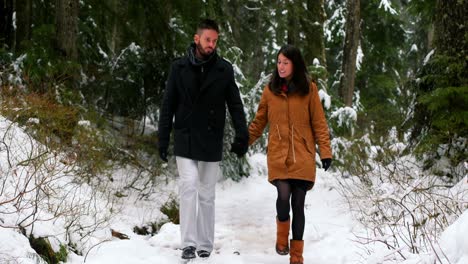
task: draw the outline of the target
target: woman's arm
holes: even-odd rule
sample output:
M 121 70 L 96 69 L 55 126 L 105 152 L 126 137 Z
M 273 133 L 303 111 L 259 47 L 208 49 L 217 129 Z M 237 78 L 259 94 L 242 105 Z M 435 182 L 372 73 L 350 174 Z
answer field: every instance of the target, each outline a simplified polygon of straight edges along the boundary
M 250 124 L 248 129 L 249 131 L 249 146 L 253 144 L 263 133 L 264 129 L 266 126 L 268 122 L 268 101 L 267 99 L 269 91 L 268 87 L 265 87 L 262 94 L 256 115 L 254 119 Z

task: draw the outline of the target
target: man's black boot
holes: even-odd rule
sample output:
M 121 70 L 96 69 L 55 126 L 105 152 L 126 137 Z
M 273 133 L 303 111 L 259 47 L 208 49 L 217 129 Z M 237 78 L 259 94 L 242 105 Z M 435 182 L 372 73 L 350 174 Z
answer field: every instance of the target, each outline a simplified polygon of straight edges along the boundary
M 210 256 L 210 252 L 209 252 L 205 250 L 198 250 L 197 253 L 200 258 L 208 258 Z
M 182 258 L 183 259 L 192 259 L 196 257 L 195 253 L 196 249 L 196 248 L 192 246 L 188 246 L 184 248 L 183 247 Z

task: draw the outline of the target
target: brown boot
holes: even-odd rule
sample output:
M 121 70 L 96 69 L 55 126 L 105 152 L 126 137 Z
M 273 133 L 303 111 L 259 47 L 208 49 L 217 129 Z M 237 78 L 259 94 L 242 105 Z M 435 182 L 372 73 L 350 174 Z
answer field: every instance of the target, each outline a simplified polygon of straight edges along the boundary
M 277 219 L 276 218 L 277 226 L 277 231 L 276 248 L 276 252 L 280 255 L 287 255 L 289 252 L 289 238 L 290 220 L 288 219 L 287 221 L 281 222 Z
M 303 256 L 303 251 L 304 241 L 302 240 L 291 240 L 290 243 L 291 248 L 290 251 L 290 264 L 302 264 L 304 263 Z

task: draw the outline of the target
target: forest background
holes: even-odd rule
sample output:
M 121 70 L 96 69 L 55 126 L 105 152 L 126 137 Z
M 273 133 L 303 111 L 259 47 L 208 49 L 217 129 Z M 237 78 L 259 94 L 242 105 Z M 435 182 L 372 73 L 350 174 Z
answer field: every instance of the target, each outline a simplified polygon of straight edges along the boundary
M 54 135 L 59 142 L 70 142 L 69 147 L 80 146 L 71 140 L 79 120 L 88 120 L 98 129 L 115 128 L 117 136 L 123 136 L 124 148 L 153 155 L 157 147 L 156 130 L 145 134 L 148 125 L 156 126 L 159 108 L 171 60 L 184 54 L 193 37 L 194 28 L 201 17 L 210 17 L 217 20 L 222 27 L 218 52 L 234 64 L 238 83 L 243 94 L 250 120 L 267 75 L 274 69 L 275 57 L 279 47 L 287 43 L 298 46 L 302 51 L 311 73 L 327 96 L 322 96 L 332 131 L 332 137 L 354 141 L 366 135 L 372 145 L 386 144 L 389 131 L 394 131 L 400 141 L 408 142 L 407 151 L 424 159 L 427 169 L 443 156 L 448 156 L 450 167 L 454 168 L 466 159 L 467 111 L 467 29 L 467 1 L 446 1 L 270 1 L 89 1 L 67 0 L 58 1 L 4 0 L 0 2 L 0 57 L 3 115 L 25 121 L 32 117 L 47 118 L 56 121 L 42 120 L 46 135 Z M 355 141 L 350 149 L 338 148 L 335 166 L 353 172 L 365 169 L 366 157 L 362 147 Z M 102 160 L 115 160 L 115 150 L 91 155 L 107 155 L 94 160 L 97 170 Z M 7 110 L 24 103 L 33 109 L 18 112 Z M 439 171 L 441 175 L 458 178 L 455 172 Z M 227 176 L 235 177 L 237 170 L 225 171 Z M 52 105 L 61 111 L 50 111 Z
M 436 176 L 447 189 L 465 178 L 467 169 L 468 101 L 468 0 L 368 0 L 327 1 L 321 0 L 296 1 L 232 0 L 188 1 L 139 0 L 135 1 L 111 0 L 1 0 L 0 7 L 0 114 L 22 127 L 51 151 L 65 153 L 67 162 L 77 165 L 76 177 L 81 181 L 97 185 L 113 180 L 112 172 L 119 168 L 131 167 L 135 170 L 127 187 L 138 190 L 143 197 L 149 194 L 158 177 L 175 168 L 163 165 L 157 155 L 157 128 L 159 109 L 170 64 L 174 58 L 184 55 L 200 18 L 207 17 L 217 20 L 221 29 L 217 52 L 233 64 L 249 121 L 253 118 L 262 90 L 274 68 L 277 52 L 282 45 L 289 43 L 301 48 L 311 74 L 317 82 L 330 127 L 334 156 L 333 168 L 344 178 L 358 177 L 365 186 L 375 186 L 376 168 L 389 168 L 408 155 L 414 157 L 420 172 Z M 228 127 L 223 166 L 224 177 L 238 180 L 248 176 L 249 165 L 247 160 L 239 159 L 228 152 L 233 131 Z M 265 151 L 265 139 L 250 152 Z M 408 179 L 415 179 L 417 175 L 404 175 Z

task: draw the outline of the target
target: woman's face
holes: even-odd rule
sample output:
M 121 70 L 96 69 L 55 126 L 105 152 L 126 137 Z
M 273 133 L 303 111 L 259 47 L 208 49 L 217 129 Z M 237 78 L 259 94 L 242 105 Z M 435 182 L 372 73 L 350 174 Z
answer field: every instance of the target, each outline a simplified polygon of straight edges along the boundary
M 293 66 L 292 61 L 287 58 L 287 57 L 280 53 L 278 56 L 277 63 L 277 67 L 279 76 L 289 81 L 292 78 L 293 74 Z

